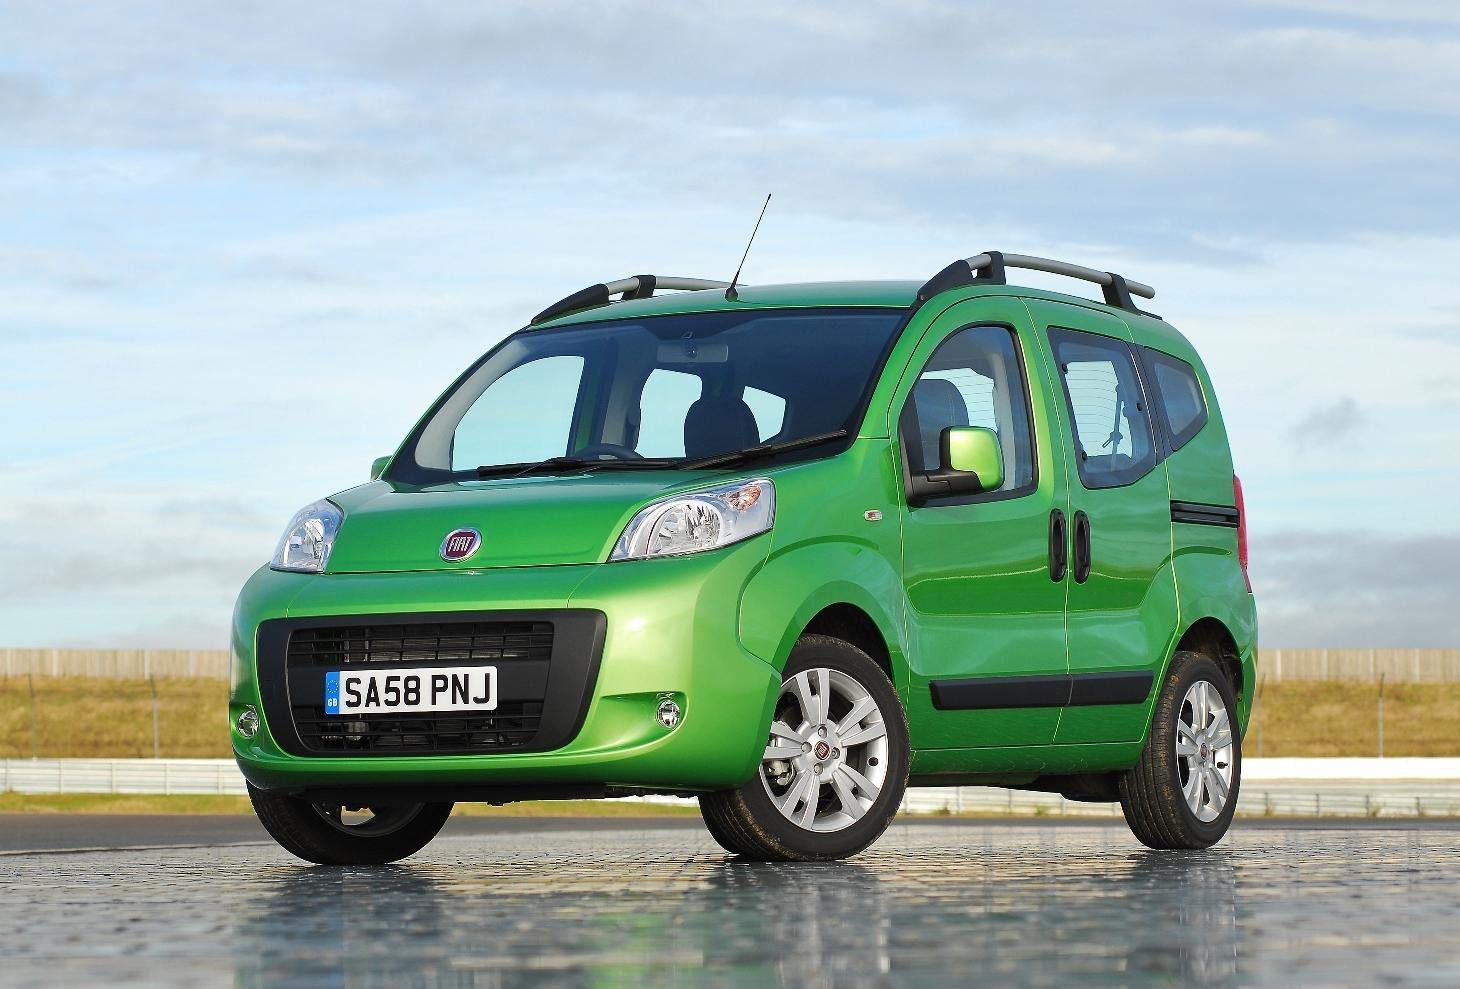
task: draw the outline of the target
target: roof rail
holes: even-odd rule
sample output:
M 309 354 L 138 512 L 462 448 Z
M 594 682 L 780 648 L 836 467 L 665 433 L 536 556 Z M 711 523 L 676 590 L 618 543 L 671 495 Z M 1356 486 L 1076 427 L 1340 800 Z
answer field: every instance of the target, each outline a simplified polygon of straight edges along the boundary
M 621 300 L 651 298 L 657 289 L 684 290 L 725 289 L 730 285 L 725 281 L 668 276 L 638 275 L 610 282 L 592 285 L 561 299 L 532 318 L 529 325 L 536 325 L 572 312 L 604 306 L 611 302 L 614 295 L 621 295 Z
M 1131 296 L 1154 299 L 1155 289 L 1143 283 L 1125 279 L 1121 275 L 1060 261 L 1024 255 L 989 251 L 970 258 L 953 262 L 930 279 L 919 289 L 916 301 L 920 304 L 942 292 L 962 285 L 979 284 L 1007 284 L 1005 268 L 1020 268 L 1067 276 L 1095 283 L 1102 287 L 1105 302 L 1110 306 L 1141 314 Z

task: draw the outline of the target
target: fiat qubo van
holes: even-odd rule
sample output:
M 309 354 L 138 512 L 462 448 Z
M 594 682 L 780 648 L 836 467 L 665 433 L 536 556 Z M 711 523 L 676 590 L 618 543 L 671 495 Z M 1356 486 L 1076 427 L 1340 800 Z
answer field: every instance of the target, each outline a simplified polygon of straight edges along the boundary
M 1136 838 L 1154 848 L 1206 848 L 1225 834 L 1238 799 L 1242 735 L 1253 698 L 1256 621 L 1246 569 L 1243 503 L 1212 385 L 1194 348 L 1178 331 L 1132 302 L 1154 291 L 1118 275 L 1055 261 L 990 251 L 952 264 L 929 280 L 740 287 L 706 280 L 641 275 L 583 289 L 547 309 L 461 374 L 366 483 L 305 507 L 289 522 L 272 560 L 243 587 L 232 627 L 231 739 L 260 821 L 285 849 L 315 863 L 381 863 L 414 854 L 438 833 L 455 803 L 667 794 L 696 797 L 710 835 L 730 853 L 752 859 L 828 860 L 857 854 L 885 831 L 909 786 L 1000 785 L 1120 804 Z M 1099 284 L 1103 302 L 1008 284 L 1021 268 Z

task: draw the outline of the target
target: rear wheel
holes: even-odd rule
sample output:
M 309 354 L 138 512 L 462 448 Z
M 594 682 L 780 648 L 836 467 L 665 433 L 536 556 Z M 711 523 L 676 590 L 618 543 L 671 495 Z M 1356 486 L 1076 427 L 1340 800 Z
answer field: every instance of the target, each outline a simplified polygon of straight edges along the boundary
M 1235 811 L 1240 783 L 1241 739 L 1234 719 L 1238 708 L 1231 684 L 1216 663 L 1202 654 L 1181 651 L 1174 655 L 1169 676 L 1157 700 L 1151 730 L 1137 766 L 1120 775 L 1119 789 L 1123 813 L 1134 835 L 1147 846 L 1158 849 L 1199 849 L 1211 846 L 1225 834 Z
M 267 831 L 284 849 L 304 860 L 323 865 L 357 865 L 389 863 L 410 856 L 427 845 L 440 831 L 451 813 L 452 803 L 383 804 L 348 808 L 339 805 L 310 803 L 295 797 L 258 789 L 249 783 L 248 790 L 256 815 Z
M 906 786 L 909 761 L 908 731 L 900 701 L 885 672 L 864 652 L 844 640 L 811 634 L 798 641 L 788 661 L 760 769 L 754 778 L 739 788 L 701 796 L 701 813 L 715 841 L 733 853 L 761 860 L 821 860 L 845 858 L 863 850 L 885 831 L 897 809 Z

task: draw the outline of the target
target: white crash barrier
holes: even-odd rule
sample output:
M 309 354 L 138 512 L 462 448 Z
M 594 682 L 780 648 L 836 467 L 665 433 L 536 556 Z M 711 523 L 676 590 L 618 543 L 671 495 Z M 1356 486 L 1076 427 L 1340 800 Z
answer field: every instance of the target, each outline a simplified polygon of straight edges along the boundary
M 207 794 L 240 795 L 246 792 L 243 779 L 234 761 L 229 759 L 0 759 L 0 791 L 34 794 L 93 793 L 166 795 L 171 794 Z
M 1246 759 L 1237 812 L 1251 816 L 1350 816 L 1387 817 L 1460 816 L 1460 758 L 1409 758 L 1259 759 Z M 244 781 L 231 759 L 0 759 L 0 791 L 34 794 L 62 793 L 244 795 Z M 1111 817 L 1120 814 L 1118 805 L 1074 802 L 1053 794 L 990 787 L 916 788 L 909 789 L 901 808 L 909 813 Z M 678 797 L 630 798 L 655 802 L 680 802 Z

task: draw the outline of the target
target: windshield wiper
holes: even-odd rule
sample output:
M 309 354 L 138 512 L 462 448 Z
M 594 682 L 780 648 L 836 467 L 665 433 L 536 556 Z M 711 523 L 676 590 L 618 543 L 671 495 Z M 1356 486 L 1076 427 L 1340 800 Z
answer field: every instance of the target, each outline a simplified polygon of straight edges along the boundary
M 847 429 L 834 431 L 775 443 L 766 443 L 744 449 L 692 460 L 686 460 L 675 463 L 675 467 L 682 470 L 701 469 L 739 464 L 748 461 L 789 451 L 812 447 L 849 436 Z
M 663 469 L 670 466 L 677 466 L 677 461 L 663 458 L 648 458 L 613 460 L 588 459 L 574 456 L 557 456 L 534 462 L 478 466 L 475 470 L 479 478 L 502 476 L 521 476 L 542 471 L 569 471 L 586 472 L 606 469 L 610 470 L 627 469 Z
M 479 466 L 476 473 L 482 478 L 504 476 L 516 477 L 543 471 L 587 472 L 603 470 L 676 469 L 691 470 L 733 465 L 785 452 L 816 446 L 848 437 L 848 431 L 844 429 L 781 442 L 764 444 L 696 459 L 654 458 L 624 459 L 589 459 L 573 456 L 557 456 L 534 462 Z

